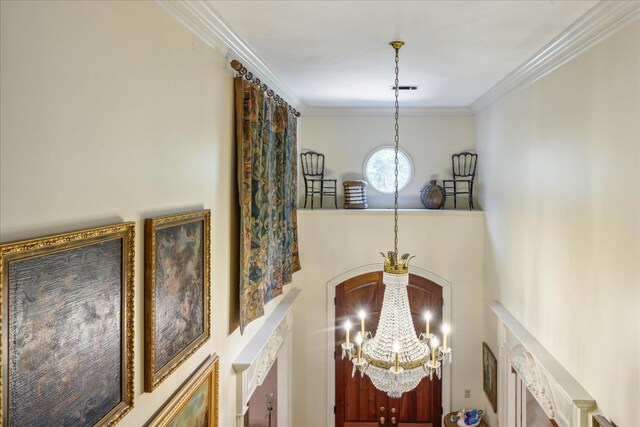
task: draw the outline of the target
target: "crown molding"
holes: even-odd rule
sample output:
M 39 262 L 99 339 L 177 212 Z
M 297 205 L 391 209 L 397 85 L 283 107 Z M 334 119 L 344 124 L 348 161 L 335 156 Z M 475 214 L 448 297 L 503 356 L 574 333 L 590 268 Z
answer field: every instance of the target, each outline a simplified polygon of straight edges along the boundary
M 587 12 L 553 40 L 473 102 L 469 107 L 411 107 L 402 109 L 402 115 L 410 117 L 463 117 L 472 116 L 499 100 L 528 86 L 574 58 L 636 18 L 640 17 L 640 2 L 631 0 L 603 0 Z M 300 99 L 275 73 L 267 64 L 262 61 L 245 41 L 233 32 L 206 0 L 155 0 L 158 5 L 190 30 L 207 44 L 219 50 L 230 60 L 236 59 L 258 76 L 272 89 L 298 110 L 302 110 L 305 116 L 331 117 L 340 116 L 364 117 L 369 116 L 385 116 L 394 110 L 390 108 L 331 107 L 306 107 Z
M 300 111 L 305 105 L 295 94 L 276 74 L 269 66 L 260 59 L 250 46 L 231 29 L 206 0 L 155 0 L 158 5 L 190 30 L 199 38 L 209 45 L 221 51 L 228 60 L 238 60 L 250 71 L 257 75 L 266 84 L 291 105 Z M 234 71 L 229 67 L 230 72 Z
M 470 107 L 477 113 L 504 97 L 528 86 L 579 55 L 597 43 L 609 36 L 640 15 L 640 1 L 615 1 L 603 0 L 588 11 L 557 37 L 473 102 Z
M 390 107 L 307 107 L 303 112 L 306 117 L 392 117 L 395 113 L 395 109 Z M 401 117 L 473 117 L 474 113 L 472 109 L 467 107 L 401 107 L 400 110 Z

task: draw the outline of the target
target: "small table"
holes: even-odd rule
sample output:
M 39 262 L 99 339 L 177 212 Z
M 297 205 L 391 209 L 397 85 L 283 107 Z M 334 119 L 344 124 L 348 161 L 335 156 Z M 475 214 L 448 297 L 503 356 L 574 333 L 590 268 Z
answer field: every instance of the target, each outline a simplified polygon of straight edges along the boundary
M 447 427 L 458 427 L 458 425 L 456 422 L 452 422 L 451 420 L 451 416 L 453 416 L 457 415 L 458 411 L 455 411 L 445 415 L 444 420 L 444 426 Z M 480 423 L 477 427 L 487 427 L 486 423 L 482 419 Z

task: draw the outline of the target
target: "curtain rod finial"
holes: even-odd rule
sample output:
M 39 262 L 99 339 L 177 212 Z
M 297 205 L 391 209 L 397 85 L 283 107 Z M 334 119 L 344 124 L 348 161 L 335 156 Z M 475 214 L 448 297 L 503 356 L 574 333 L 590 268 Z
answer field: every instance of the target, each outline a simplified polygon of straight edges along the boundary
M 231 66 L 235 71 L 239 71 L 242 69 L 242 65 L 239 61 L 235 60 L 232 60 L 231 62 Z

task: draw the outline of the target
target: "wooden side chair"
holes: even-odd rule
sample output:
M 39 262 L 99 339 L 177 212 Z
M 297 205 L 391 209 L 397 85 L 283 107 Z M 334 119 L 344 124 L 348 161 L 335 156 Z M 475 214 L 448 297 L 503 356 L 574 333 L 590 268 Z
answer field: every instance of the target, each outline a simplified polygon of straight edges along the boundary
M 305 186 L 305 199 L 304 208 L 306 208 L 308 198 L 311 198 L 311 209 L 314 208 L 314 195 L 320 195 L 320 209 L 323 205 L 323 196 L 334 197 L 334 204 L 336 209 L 338 209 L 337 202 L 337 179 L 324 179 L 325 159 L 324 154 L 313 151 L 308 151 L 300 154 L 302 172 Z
M 453 179 L 443 180 L 443 187 L 445 195 L 445 204 L 446 202 L 446 196 L 453 196 L 454 204 L 454 209 L 457 208 L 457 195 L 468 194 L 469 209 L 473 211 L 473 188 L 477 163 L 477 154 L 469 152 L 462 152 L 452 155 L 452 163 Z

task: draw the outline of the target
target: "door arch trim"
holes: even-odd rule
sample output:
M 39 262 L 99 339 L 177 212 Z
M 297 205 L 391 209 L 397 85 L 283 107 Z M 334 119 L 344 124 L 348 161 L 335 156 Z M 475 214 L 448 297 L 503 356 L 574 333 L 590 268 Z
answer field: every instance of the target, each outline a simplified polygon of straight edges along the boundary
M 341 274 L 328 281 L 326 286 L 327 296 L 327 401 L 326 409 L 327 426 L 335 427 L 335 416 L 333 409 L 335 402 L 335 364 L 333 356 L 333 351 L 335 339 L 335 304 L 332 303 L 336 295 L 335 290 L 337 285 L 351 278 L 364 274 L 383 270 L 381 263 L 376 263 L 358 267 Z M 451 296 L 452 286 L 451 282 L 428 270 L 415 266 L 409 266 L 409 273 L 428 279 L 443 288 L 443 320 L 451 325 Z M 443 416 L 450 412 L 451 383 L 450 378 L 450 364 L 445 364 L 442 375 L 442 392 Z M 449 341 L 453 343 L 453 337 L 449 337 Z

